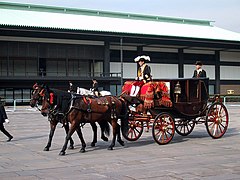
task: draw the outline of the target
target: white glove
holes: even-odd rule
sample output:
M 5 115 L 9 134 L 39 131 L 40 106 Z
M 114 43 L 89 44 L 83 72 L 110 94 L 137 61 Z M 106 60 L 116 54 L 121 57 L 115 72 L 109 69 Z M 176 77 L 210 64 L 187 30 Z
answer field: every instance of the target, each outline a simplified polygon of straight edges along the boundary
M 10 122 L 9 119 L 5 119 L 5 123 L 9 124 L 8 123 Z

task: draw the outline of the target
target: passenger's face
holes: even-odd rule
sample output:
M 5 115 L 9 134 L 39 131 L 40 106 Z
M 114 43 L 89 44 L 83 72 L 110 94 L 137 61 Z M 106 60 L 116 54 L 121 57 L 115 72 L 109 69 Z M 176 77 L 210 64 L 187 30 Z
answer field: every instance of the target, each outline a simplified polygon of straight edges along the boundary
M 196 68 L 197 70 L 201 68 L 203 66 L 199 65 L 196 65 Z

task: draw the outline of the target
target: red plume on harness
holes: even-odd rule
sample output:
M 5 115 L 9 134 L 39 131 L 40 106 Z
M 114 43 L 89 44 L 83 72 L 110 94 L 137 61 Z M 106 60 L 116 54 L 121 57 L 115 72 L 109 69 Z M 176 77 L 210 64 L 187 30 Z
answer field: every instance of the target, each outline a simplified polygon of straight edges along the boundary
M 53 104 L 54 97 L 54 93 L 50 93 L 49 103 L 52 104 Z

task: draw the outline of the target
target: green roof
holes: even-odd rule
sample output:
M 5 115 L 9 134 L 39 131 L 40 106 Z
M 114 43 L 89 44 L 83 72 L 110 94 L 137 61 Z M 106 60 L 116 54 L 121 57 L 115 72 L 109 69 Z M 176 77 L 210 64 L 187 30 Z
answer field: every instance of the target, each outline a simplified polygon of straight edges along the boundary
M 75 14 L 91 16 L 107 17 L 116 18 L 121 18 L 137 20 L 152 21 L 166 22 L 175 23 L 191 24 L 200 25 L 205 25 L 210 26 L 213 21 L 203 20 L 199 20 L 180 18 L 167 17 L 148 15 L 136 14 L 130 13 L 112 12 L 106 11 L 92 10 L 84 9 L 70 8 L 60 7 L 50 6 L 40 5 L 26 4 L 14 3 L 0 2 L 0 8 L 5 9 L 23 10 L 26 11 L 34 11 L 47 12 L 56 13 Z
M 12 3 L 0 2 L 0 26 L 17 26 L 22 27 L 60 29 L 85 31 L 118 33 L 148 35 L 170 37 L 190 38 L 205 39 L 220 40 L 233 41 L 240 41 L 240 34 L 216 27 L 211 24 L 213 21 L 176 18 L 146 15 L 127 13 L 92 10 L 59 7 L 38 5 Z

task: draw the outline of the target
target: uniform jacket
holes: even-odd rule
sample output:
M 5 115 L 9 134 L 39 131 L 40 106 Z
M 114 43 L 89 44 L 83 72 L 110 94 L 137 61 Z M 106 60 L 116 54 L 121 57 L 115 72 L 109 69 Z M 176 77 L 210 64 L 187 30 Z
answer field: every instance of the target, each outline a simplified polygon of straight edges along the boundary
M 198 77 L 202 78 L 200 77 L 206 77 L 206 71 L 202 69 L 203 70 L 198 73 L 200 74 L 197 74 L 197 70 L 194 70 L 193 78 L 200 78 Z
M 150 65 L 149 67 L 147 64 L 142 65 L 144 66 L 139 67 L 138 72 L 138 78 L 139 80 L 143 80 L 144 82 L 148 82 L 152 80 L 151 71 Z M 143 71 L 142 69 L 143 67 Z
M 3 105 L 0 105 L 0 123 L 4 123 L 6 118 L 7 119 L 8 119 L 5 109 Z

